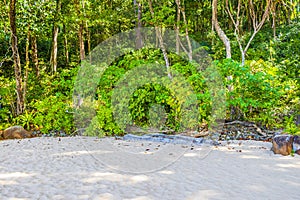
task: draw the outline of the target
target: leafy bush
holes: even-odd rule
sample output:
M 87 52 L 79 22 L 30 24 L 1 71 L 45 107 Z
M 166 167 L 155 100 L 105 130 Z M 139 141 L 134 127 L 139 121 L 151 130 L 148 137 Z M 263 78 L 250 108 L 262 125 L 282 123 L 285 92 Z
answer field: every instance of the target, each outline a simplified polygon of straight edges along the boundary
M 155 49 L 142 49 L 142 50 L 126 55 L 116 62 L 105 71 L 99 83 L 96 96 L 98 103 L 97 111 L 98 123 L 93 122 L 93 126 L 102 130 L 106 136 L 109 132 L 120 135 L 125 128 L 125 124 L 142 126 L 143 127 L 154 127 L 164 129 L 169 128 L 178 131 L 181 127 L 190 128 L 196 127 L 203 121 L 209 121 L 209 115 L 211 108 L 211 101 L 209 92 L 202 74 L 196 70 L 195 66 L 182 59 L 175 54 L 170 53 L 169 56 L 171 58 L 170 62 L 175 64 L 171 66 L 173 73 L 173 82 L 170 82 L 165 74 L 163 57 L 160 51 Z M 196 108 L 196 104 L 198 104 L 199 110 L 186 111 L 191 108 Z M 198 119 L 198 114 L 200 110 L 201 117 Z M 117 120 L 122 117 L 123 123 Z M 118 95 L 113 96 L 117 90 Z M 163 77 L 160 81 L 159 74 Z M 130 74 L 135 74 L 131 77 L 130 78 Z M 112 98 L 114 102 L 110 102 Z M 157 119 L 157 123 L 153 122 Z
M 69 106 L 71 102 L 67 99 L 64 97 L 51 96 L 44 99 L 35 101 L 31 104 L 32 109 L 36 112 L 33 113 L 35 113 L 32 119 L 33 126 L 40 129 L 42 133 L 46 133 L 52 130 L 62 130 L 68 133 L 70 133 L 73 129 L 73 115 L 70 111 L 72 107 Z M 18 117 L 22 120 L 23 115 L 22 115 Z
M 77 68 L 70 70 L 66 69 L 59 72 L 54 76 L 49 76 L 42 70 L 40 79 L 36 78 L 34 74 L 30 72 L 27 85 L 27 94 L 26 109 L 24 113 L 18 116 L 13 116 L 13 112 L 15 99 L 13 95 L 15 86 L 15 81 L 10 81 L 9 79 L 0 77 L 0 88 L 1 100 L 0 119 L 1 117 L 0 130 L 12 125 L 20 125 L 27 129 L 40 129 L 44 134 L 52 130 L 63 130 L 68 133 L 70 133 L 74 130 L 72 108 L 71 103 L 74 82 L 77 72 Z
M 285 127 L 284 131 L 294 135 L 300 135 L 300 127 L 298 124 L 298 126 L 296 125 L 294 120 L 294 116 L 288 117 L 286 115 L 284 122 L 284 129 Z
M 0 77 L 0 130 L 4 129 L 10 126 L 11 122 L 11 120 L 13 117 L 13 112 L 10 111 L 15 108 L 14 105 L 14 98 L 12 94 L 14 93 L 15 89 L 14 90 L 15 84 L 14 80 L 12 80 L 8 78 Z
M 274 80 L 274 76 L 263 71 L 258 71 L 253 68 L 249 66 L 241 66 L 240 63 L 234 61 L 230 59 L 226 59 L 224 60 L 215 62 L 218 67 L 223 75 L 225 85 L 229 86 L 229 85 L 233 86 L 233 90 L 227 92 L 227 116 L 229 119 L 230 115 L 234 119 L 251 120 L 258 121 L 268 126 L 273 126 L 276 121 L 276 116 L 275 109 L 278 104 L 280 98 L 282 94 L 279 87 L 275 84 Z M 236 113 L 230 113 L 230 108 L 233 107 Z M 232 76 L 232 80 L 226 78 L 229 76 Z

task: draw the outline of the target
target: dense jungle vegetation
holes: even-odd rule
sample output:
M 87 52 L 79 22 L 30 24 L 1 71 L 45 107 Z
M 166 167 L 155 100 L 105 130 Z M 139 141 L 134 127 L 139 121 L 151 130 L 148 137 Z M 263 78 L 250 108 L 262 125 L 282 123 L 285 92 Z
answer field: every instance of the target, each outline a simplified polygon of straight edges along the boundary
M 300 0 L 212 0 L 208 1 L 186 0 L 1 0 L 0 8 L 0 131 L 12 125 L 21 125 L 29 130 L 39 130 L 44 133 L 59 129 L 70 135 L 79 128 L 87 128 L 92 134 L 96 129 L 103 135 L 123 134 L 126 127 L 120 126 L 114 118 L 111 99 L 116 85 L 126 73 L 142 65 L 157 63 L 180 73 L 191 86 L 196 95 L 199 118 L 195 121 L 183 118 L 181 100 L 167 87 L 149 82 L 138 88 L 128 98 L 128 109 L 135 125 L 142 126 L 153 126 L 160 129 L 169 129 L 180 131 L 179 125 L 183 122 L 200 127 L 209 125 L 217 119 L 212 116 L 213 101 L 211 97 L 211 92 L 201 71 L 196 70 L 192 58 L 195 43 L 200 44 L 197 50 L 205 50 L 222 77 L 226 99 L 223 120 L 253 121 L 260 126 L 271 129 L 277 128 L 293 134 L 299 133 L 300 117 Z M 135 37 L 137 50 L 133 49 L 128 53 L 114 60 L 102 75 L 93 98 L 93 108 L 97 115 L 91 120 L 88 127 L 80 127 L 76 120 L 83 121 L 80 117 L 74 118 L 78 105 L 74 105 L 73 96 L 76 77 L 84 60 L 89 60 L 89 56 L 94 48 L 115 35 L 134 29 L 136 33 Z M 143 46 L 144 35 L 139 31 L 145 27 L 155 27 L 157 40 L 155 46 Z M 165 29 L 173 30 L 178 37 L 176 41 L 176 50 L 172 52 L 165 49 Z M 188 58 L 181 57 L 179 52 L 187 52 Z M 185 44 L 180 43 L 179 36 L 185 39 Z M 122 98 L 118 103 L 127 105 Z

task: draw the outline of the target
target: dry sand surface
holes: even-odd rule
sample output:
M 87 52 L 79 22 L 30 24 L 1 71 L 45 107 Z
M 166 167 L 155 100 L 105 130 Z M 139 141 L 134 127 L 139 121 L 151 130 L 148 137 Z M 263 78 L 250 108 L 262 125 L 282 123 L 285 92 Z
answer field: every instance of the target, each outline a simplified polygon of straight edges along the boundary
M 98 139 L 93 137 L 67 137 L 65 138 L 38 138 L 19 140 L 10 140 L 0 141 L 0 199 L 69 199 L 102 199 L 169 200 L 176 200 L 193 199 L 197 200 L 208 199 L 253 199 L 257 200 L 264 199 L 300 199 L 300 156 L 296 155 L 295 157 L 274 155 L 270 150 L 272 144 L 263 142 L 241 141 L 224 142 L 218 147 L 204 145 L 198 146 L 175 144 L 167 144 L 141 141 L 133 142 L 118 140 L 111 138 Z

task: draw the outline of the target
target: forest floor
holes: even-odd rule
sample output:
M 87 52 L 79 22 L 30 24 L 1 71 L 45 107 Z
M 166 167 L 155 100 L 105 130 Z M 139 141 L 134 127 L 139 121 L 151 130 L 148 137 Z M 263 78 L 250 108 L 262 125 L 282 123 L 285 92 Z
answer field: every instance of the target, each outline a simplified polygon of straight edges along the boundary
M 275 155 L 270 150 L 271 146 L 270 142 L 243 140 L 223 141 L 219 146 L 205 145 L 195 145 L 173 144 L 145 141 L 126 141 L 113 138 L 77 137 L 45 137 L 17 140 L 6 140 L 0 141 L 0 199 L 129 199 L 150 200 L 163 199 L 196 199 L 298 199 L 300 195 L 300 156 L 285 156 Z

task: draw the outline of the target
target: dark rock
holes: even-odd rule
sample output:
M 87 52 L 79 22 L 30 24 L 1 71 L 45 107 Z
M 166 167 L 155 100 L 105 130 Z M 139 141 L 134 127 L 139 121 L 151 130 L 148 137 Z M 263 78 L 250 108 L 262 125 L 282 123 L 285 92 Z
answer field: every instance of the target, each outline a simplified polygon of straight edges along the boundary
M 139 136 L 140 135 L 127 134 L 122 138 L 123 140 L 136 141 L 141 141 L 160 142 L 164 143 L 183 144 L 189 144 L 200 145 L 206 142 L 208 143 L 212 140 L 207 140 L 203 138 L 196 138 L 187 136 L 177 135 L 169 135 L 157 133 L 153 133 L 155 134 L 147 134 Z
M 273 145 L 271 150 L 276 154 L 280 154 L 286 156 L 286 155 L 290 155 L 292 151 L 293 145 L 293 136 L 289 135 L 277 135 L 273 137 L 272 145 L 273 143 Z
M 293 148 L 294 152 L 300 155 L 300 136 L 296 135 L 298 136 L 294 136 L 293 144 Z

